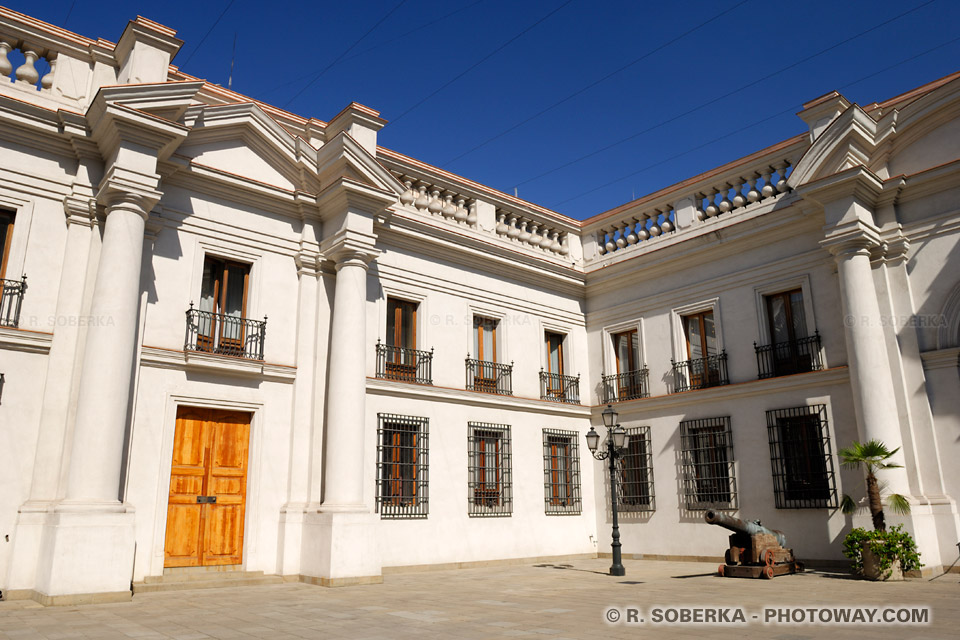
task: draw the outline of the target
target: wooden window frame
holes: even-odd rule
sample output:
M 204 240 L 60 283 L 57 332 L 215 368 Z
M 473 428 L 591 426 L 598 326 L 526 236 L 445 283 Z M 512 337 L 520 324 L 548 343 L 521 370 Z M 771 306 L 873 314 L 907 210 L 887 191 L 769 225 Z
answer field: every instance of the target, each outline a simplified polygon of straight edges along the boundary
M 0 225 L 6 226 L 6 233 L 2 247 L 0 247 L 1 254 L 0 255 L 0 280 L 5 279 L 12 246 L 12 240 L 16 217 L 16 212 L 5 210 L 0 210 Z
M 423 417 L 403 416 L 392 414 L 378 414 L 378 424 L 377 509 L 382 518 L 426 518 L 428 514 L 428 419 Z
M 197 332 L 197 348 L 202 351 L 217 352 L 217 351 L 242 352 L 246 338 L 245 333 L 246 329 L 244 321 L 247 317 L 247 309 L 251 264 L 214 255 L 208 254 L 204 256 L 203 269 L 209 264 L 219 266 L 219 271 L 215 272 L 213 297 L 214 307 L 210 312 L 216 315 L 210 323 L 210 336 Z M 226 298 L 229 285 L 229 271 L 231 267 L 243 269 L 243 289 L 239 327 L 239 338 L 224 338 L 223 333 L 223 327 L 217 328 L 219 315 L 225 316 Z M 201 277 L 201 298 L 203 295 L 203 283 Z
M 577 515 L 581 513 L 578 433 L 574 431 L 566 431 L 551 429 L 543 429 L 545 492 L 545 514 L 550 515 Z

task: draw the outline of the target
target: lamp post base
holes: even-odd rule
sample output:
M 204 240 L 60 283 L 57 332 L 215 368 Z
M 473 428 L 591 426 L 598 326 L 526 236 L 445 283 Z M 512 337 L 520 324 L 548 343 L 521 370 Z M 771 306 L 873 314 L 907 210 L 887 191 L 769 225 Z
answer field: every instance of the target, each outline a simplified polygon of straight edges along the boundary
M 612 565 L 609 571 L 609 575 L 619 577 L 625 576 L 625 568 L 621 565 Z

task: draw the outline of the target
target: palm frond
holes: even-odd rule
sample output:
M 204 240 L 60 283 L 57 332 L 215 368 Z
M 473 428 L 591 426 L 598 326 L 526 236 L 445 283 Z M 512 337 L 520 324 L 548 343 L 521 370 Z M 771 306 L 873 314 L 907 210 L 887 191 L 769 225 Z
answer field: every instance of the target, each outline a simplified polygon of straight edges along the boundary
M 840 505 L 841 512 L 848 515 L 854 514 L 861 508 L 851 496 L 844 494 L 842 497 Z
M 901 494 L 890 494 L 885 498 L 890 509 L 895 513 L 901 515 L 906 515 L 910 513 L 911 509 L 911 505 L 905 496 Z

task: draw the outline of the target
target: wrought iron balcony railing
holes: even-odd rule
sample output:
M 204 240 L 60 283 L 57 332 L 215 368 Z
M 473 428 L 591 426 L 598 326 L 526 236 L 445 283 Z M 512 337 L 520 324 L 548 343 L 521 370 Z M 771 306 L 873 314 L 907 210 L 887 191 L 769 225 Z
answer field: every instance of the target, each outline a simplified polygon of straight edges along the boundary
M 265 333 L 267 317 L 260 321 L 194 309 L 192 303 L 186 313 L 186 334 L 184 350 L 203 352 L 254 360 L 263 360 Z
M 795 340 L 758 346 L 754 342 L 758 366 L 758 377 L 762 379 L 811 371 L 821 370 L 823 366 L 821 358 L 821 339 L 817 330 L 813 335 Z
M 500 363 L 473 359 L 468 356 L 466 360 L 466 389 L 469 390 L 501 395 L 512 395 L 512 373 L 513 363 L 508 365 Z
M 671 361 L 674 375 L 674 392 L 679 392 L 700 389 L 729 384 L 727 373 L 727 355 L 724 350 L 721 354 L 679 362 Z
M 547 372 L 541 369 L 540 374 L 540 383 L 541 399 L 551 401 L 575 404 L 580 404 L 579 391 L 579 386 L 580 376 L 570 376 L 552 373 Z
M 649 397 L 648 378 L 648 368 L 637 370 L 611 375 L 602 375 L 602 383 L 601 398 L 603 403 L 609 403 Z
M 378 338 L 376 347 L 377 351 L 376 377 L 381 379 L 408 382 L 427 385 L 432 385 L 432 366 L 433 350 L 424 351 L 382 344 Z
M 20 280 L 0 280 L 0 326 L 17 328 L 19 322 L 20 314 L 23 295 L 27 288 L 26 277 L 24 274 Z

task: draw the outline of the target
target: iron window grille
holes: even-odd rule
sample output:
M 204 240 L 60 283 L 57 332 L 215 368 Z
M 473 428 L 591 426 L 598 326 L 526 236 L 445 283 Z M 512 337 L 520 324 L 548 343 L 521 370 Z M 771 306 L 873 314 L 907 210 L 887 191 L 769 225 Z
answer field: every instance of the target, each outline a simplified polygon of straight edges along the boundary
M 687 360 L 678 362 L 671 360 L 674 377 L 674 392 L 679 392 L 700 389 L 729 384 L 727 372 L 727 355 L 724 349 L 720 354 L 701 358 Z
M 578 433 L 574 431 L 543 429 L 545 493 L 545 513 L 549 515 L 579 515 L 581 511 L 581 500 L 578 437 Z
M 766 411 L 775 494 L 776 507 L 782 509 L 819 508 L 834 508 L 838 507 L 833 463 L 825 404 Z
M 469 422 L 468 427 L 468 512 L 469 516 L 510 516 L 512 512 L 512 467 L 511 434 L 509 425 L 478 422 Z
M 680 422 L 682 472 L 681 476 L 683 493 L 687 510 L 703 510 L 707 509 L 734 510 L 738 508 L 731 424 L 729 416 Z
M 555 373 L 548 372 L 541 369 L 540 374 L 540 396 L 541 400 L 574 404 L 580 404 L 579 389 L 580 376 L 571 376 Z
M 6 327 L 17 328 L 19 324 L 23 296 L 27 288 L 26 276 L 24 274 L 20 280 L 0 280 L 0 326 Z
M 428 385 L 432 385 L 432 366 L 433 350 L 427 351 L 412 349 L 384 344 L 378 339 L 376 347 L 377 359 L 376 378 Z
M 3 389 L 5 382 L 5 375 L 2 373 L 0 373 L 0 400 L 2 400 L 2 395 Z
M 618 505 L 623 512 L 651 512 L 655 510 L 655 501 L 651 444 L 649 425 L 626 429 L 630 439 L 627 451 L 618 459 Z
M 184 351 L 205 352 L 234 357 L 262 361 L 264 357 L 264 346 L 267 317 L 262 321 L 196 309 L 191 301 L 190 307 L 186 312 L 186 333 Z
M 377 510 L 383 519 L 403 519 L 426 518 L 428 514 L 428 418 L 380 413 L 378 419 Z
M 645 367 L 638 370 L 612 375 L 602 375 L 602 403 L 620 402 L 629 400 L 649 397 L 648 374 L 648 369 Z
M 466 361 L 466 390 L 502 395 L 512 395 L 512 373 L 513 363 L 507 364 L 474 359 L 467 356 Z

